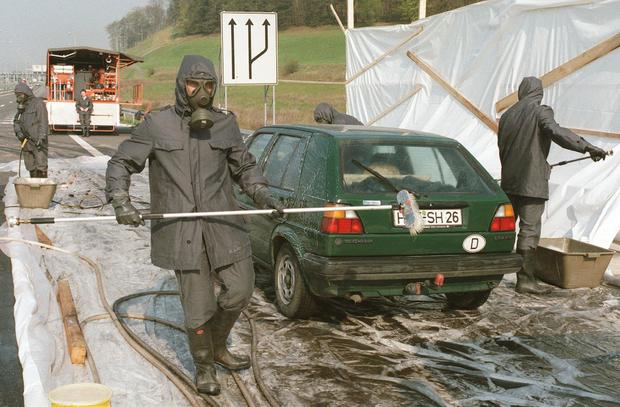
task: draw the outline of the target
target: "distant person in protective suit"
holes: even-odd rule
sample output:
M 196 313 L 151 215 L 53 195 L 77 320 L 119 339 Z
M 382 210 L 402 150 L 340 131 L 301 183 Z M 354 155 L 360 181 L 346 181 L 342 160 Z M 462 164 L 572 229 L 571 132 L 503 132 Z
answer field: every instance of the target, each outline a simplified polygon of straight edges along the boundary
M 212 106 L 218 80 L 212 62 L 202 56 L 188 55 L 182 61 L 176 80 L 176 104 L 148 114 L 129 139 L 123 142 L 108 164 L 106 194 L 114 209 L 119 223 L 137 226 L 143 223 L 138 211 L 131 205 L 129 192 L 130 176 L 143 170 L 148 159 L 152 213 L 171 213 L 238 210 L 233 193 L 233 181 L 262 208 L 272 208 L 282 213 L 283 205 L 269 194 L 266 180 L 243 142 L 235 115 Z M 226 340 L 235 322 L 250 299 L 254 286 L 254 273 L 248 232 L 243 216 L 151 221 L 151 258 L 154 265 L 175 271 L 181 295 L 190 348 L 196 367 L 196 384 L 200 393 L 215 395 L 221 391 L 215 373 L 214 362 L 232 370 L 246 369 L 251 365 L 248 357 L 230 354 L 226 347 Z M 222 283 L 219 298 L 214 293 L 215 281 Z
M 23 146 L 22 150 L 25 166 L 30 173 L 30 177 L 37 178 L 47 178 L 48 160 L 48 115 L 44 101 L 40 98 L 35 97 L 30 87 L 24 83 L 18 83 L 15 88 L 14 92 L 16 97 L 17 107 L 17 111 L 13 122 L 15 135 L 22 144 L 27 140 Z
M 78 114 L 83 137 L 90 137 L 90 122 L 92 113 L 94 107 L 91 99 L 86 95 L 86 91 L 82 89 L 76 101 L 76 110 Z
M 561 127 L 554 119 L 554 112 L 549 106 L 541 105 L 543 94 L 543 86 L 541 80 L 535 77 L 525 77 L 518 88 L 519 101 L 503 114 L 499 122 L 498 143 L 502 167 L 501 178 L 501 187 L 507 194 L 515 210 L 515 216 L 519 218 L 519 232 L 517 240 L 517 252 L 523 256 L 523 265 L 517 276 L 516 291 L 521 293 L 544 294 L 549 290 L 540 285 L 534 276 L 535 260 L 535 251 L 538 245 L 541 231 L 541 219 L 549 193 L 548 182 L 551 170 L 547 160 L 552 141 L 564 148 L 582 153 L 589 153 L 595 162 L 606 157 L 605 151 L 591 144 L 568 129 Z
M 350 115 L 338 112 L 334 107 L 327 103 L 321 103 L 317 105 L 314 111 L 314 119 L 317 123 L 326 124 L 354 125 L 362 125 L 364 124 L 354 117 Z

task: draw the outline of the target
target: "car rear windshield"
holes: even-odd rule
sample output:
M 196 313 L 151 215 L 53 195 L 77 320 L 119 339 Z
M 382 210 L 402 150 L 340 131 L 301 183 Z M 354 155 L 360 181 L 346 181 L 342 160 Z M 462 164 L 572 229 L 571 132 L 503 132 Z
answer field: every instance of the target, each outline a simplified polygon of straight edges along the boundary
M 409 144 L 400 142 L 347 140 L 340 142 L 342 177 L 344 190 L 353 193 L 377 193 L 405 189 L 418 193 L 489 193 L 490 189 L 486 182 L 458 148 L 451 146 L 420 144 Z

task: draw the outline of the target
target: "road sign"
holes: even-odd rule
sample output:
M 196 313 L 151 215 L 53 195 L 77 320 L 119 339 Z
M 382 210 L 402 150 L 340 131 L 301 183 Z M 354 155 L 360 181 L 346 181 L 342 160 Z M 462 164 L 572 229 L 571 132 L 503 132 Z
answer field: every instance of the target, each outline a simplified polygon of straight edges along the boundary
M 263 13 L 229 12 L 223 11 L 221 15 L 221 44 L 222 78 L 224 85 L 277 85 L 278 71 L 278 36 L 277 13 Z

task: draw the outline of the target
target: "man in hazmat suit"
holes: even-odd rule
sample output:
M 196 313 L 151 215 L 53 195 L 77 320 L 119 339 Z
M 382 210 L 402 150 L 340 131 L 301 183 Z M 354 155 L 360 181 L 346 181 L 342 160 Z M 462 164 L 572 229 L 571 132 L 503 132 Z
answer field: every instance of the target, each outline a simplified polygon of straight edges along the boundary
M 535 77 L 525 77 L 518 88 L 518 102 L 504 113 L 499 122 L 498 143 L 502 167 L 501 178 L 501 186 L 508 196 L 515 210 L 515 216 L 519 218 L 519 232 L 517 240 L 517 252 L 523 256 L 523 266 L 517 274 L 516 291 L 521 293 L 544 294 L 549 290 L 540 285 L 534 276 L 535 260 L 535 252 L 538 245 L 541 231 L 541 219 L 549 193 L 548 181 L 550 176 L 551 168 L 547 159 L 552 141 L 564 148 L 582 153 L 589 153 L 594 162 L 605 158 L 606 152 L 588 142 L 568 129 L 561 127 L 554 119 L 554 111 L 548 106 L 542 105 L 543 87 L 541 80 Z
M 47 178 L 48 162 L 48 115 L 44 101 L 40 98 L 35 97 L 30 87 L 24 83 L 18 83 L 15 88 L 14 92 L 16 97 L 17 107 L 17 114 L 15 115 L 13 123 L 15 135 L 22 144 L 26 140 L 22 148 L 24 163 L 32 178 Z
M 338 112 L 334 107 L 327 103 L 321 103 L 317 105 L 314 111 L 314 118 L 317 123 L 328 124 L 353 125 L 362 125 L 364 124 L 354 117 L 350 115 Z
M 212 107 L 218 80 L 212 62 L 202 56 L 187 55 L 183 59 L 176 78 L 175 105 L 151 112 L 133 132 L 131 138 L 123 142 L 108 163 L 106 193 L 114 208 L 118 223 L 136 226 L 143 223 L 139 213 L 131 204 L 129 194 L 130 176 L 143 170 L 148 159 L 152 213 L 175 213 L 238 210 L 233 191 L 233 181 L 262 208 L 272 208 L 282 214 L 283 205 L 271 196 L 256 161 L 245 146 L 234 114 Z M 226 347 L 226 340 L 241 312 L 249 302 L 254 286 L 254 275 L 249 237 L 243 216 L 194 219 L 170 219 L 151 221 L 151 258 L 154 265 L 175 271 L 180 291 L 191 353 L 196 367 L 196 384 L 200 393 L 214 395 L 221 391 L 215 373 L 214 362 L 233 371 L 250 367 L 249 357 L 231 354 Z M 221 285 L 219 296 L 215 297 L 214 284 L 217 280 Z

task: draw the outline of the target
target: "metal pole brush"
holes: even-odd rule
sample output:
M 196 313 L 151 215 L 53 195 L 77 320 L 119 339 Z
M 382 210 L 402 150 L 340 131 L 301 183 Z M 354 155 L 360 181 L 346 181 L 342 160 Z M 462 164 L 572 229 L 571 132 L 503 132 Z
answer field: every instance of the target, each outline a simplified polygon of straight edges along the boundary
M 355 211 L 398 210 L 402 210 L 406 228 L 408 228 L 411 234 L 415 235 L 422 231 L 424 226 L 422 217 L 414 196 L 410 192 L 403 190 L 398 193 L 397 198 L 398 204 L 390 205 L 356 206 L 338 206 L 303 208 L 288 208 L 283 210 L 284 214 L 315 213 L 322 212 Z M 245 215 L 266 215 L 277 214 L 278 212 L 272 209 L 256 209 L 254 210 L 242 210 L 203 212 L 180 213 L 152 214 L 146 213 L 140 215 L 143 220 L 177 219 L 198 218 Z M 113 221 L 117 220 L 115 216 L 95 216 L 93 217 L 75 217 L 57 218 L 53 217 L 27 218 L 22 218 L 12 217 L 7 220 L 10 227 L 24 224 L 45 224 L 79 222 L 92 222 Z
M 591 159 L 591 155 L 587 155 L 589 156 L 578 158 L 576 159 L 563 161 L 550 165 L 550 169 L 551 168 L 558 166 L 562 166 L 567 164 L 584 160 Z M 613 150 L 610 150 L 606 152 L 607 157 L 608 156 L 613 156 Z

